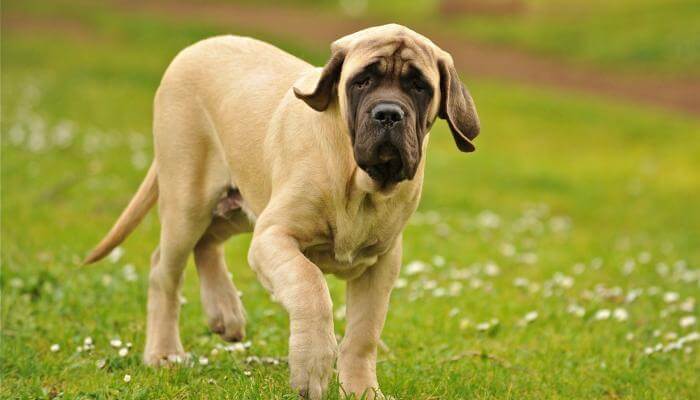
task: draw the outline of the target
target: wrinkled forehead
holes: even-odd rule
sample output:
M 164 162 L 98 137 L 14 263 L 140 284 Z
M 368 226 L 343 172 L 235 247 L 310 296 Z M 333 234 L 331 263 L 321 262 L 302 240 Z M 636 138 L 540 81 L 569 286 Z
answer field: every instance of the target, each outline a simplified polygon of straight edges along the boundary
M 346 77 L 354 76 L 370 65 L 376 68 L 380 73 L 405 76 L 415 69 L 431 80 L 435 81 L 438 74 L 435 59 L 435 50 L 432 44 L 419 37 L 401 33 L 396 33 L 389 35 L 368 35 L 356 39 L 348 51 L 343 69 Z

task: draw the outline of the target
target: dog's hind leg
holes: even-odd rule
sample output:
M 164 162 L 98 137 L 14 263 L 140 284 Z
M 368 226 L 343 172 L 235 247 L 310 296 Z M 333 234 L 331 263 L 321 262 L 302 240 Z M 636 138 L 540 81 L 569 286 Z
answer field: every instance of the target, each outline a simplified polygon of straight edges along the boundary
M 165 77 L 156 97 L 154 117 L 155 154 L 158 168 L 159 210 L 161 226 L 159 258 L 152 268 L 149 276 L 147 335 L 144 359 L 147 364 L 157 365 L 166 360 L 185 356 L 180 339 L 178 324 L 180 305 L 180 291 L 184 269 L 191 254 L 213 220 L 212 210 L 216 205 L 220 195 L 230 184 L 230 174 L 211 124 L 202 109 L 196 104 L 192 104 L 192 96 L 179 85 L 169 85 Z
M 161 200 L 161 237 L 159 249 L 154 255 L 152 268 L 149 275 L 147 335 L 144 360 L 147 364 L 156 365 L 170 361 L 177 361 L 184 357 L 184 350 L 180 340 L 178 323 L 180 307 L 180 290 L 182 282 L 183 271 L 196 242 L 205 230 L 209 221 L 205 219 L 206 213 L 198 213 L 193 208 L 186 212 L 173 204 L 165 204 Z
M 251 224 L 240 209 L 228 214 L 226 218 L 215 218 L 195 247 L 194 252 L 195 261 L 200 280 L 200 294 L 203 307 L 208 318 L 208 323 L 212 331 L 219 334 L 225 341 L 241 341 L 245 335 L 245 311 L 237 290 L 229 274 L 224 255 L 223 244 L 230 236 L 251 230 Z

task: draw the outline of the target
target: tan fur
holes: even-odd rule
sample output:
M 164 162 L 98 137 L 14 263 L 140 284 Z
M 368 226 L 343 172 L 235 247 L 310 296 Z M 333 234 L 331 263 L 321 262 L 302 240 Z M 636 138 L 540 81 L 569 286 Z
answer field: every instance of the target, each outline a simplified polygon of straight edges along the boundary
M 320 113 L 297 98 L 315 90 L 322 71 L 264 42 L 228 35 L 205 40 L 182 51 L 169 66 L 156 95 L 154 119 L 155 161 L 137 194 L 109 234 L 85 261 L 96 261 L 124 239 L 158 197 L 162 229 L 159 249 L 154 253 L 150 277 L 147 340 L 144 358 L 148 364 L 160 364 L 171 355 L 184 356 L 178 330 L 179 290 L 186 260 L 193 250 L 202 286 L 202 298 L 211 328 L 229 340 L 240 340 L 244 334 L 245 312 L 227 272 L 221 245 L 232 234 L 254 231 L 247 259 L 262 283 L 290 314 L 289 362 L 292 386 L 305 396 L 319 400 L 326 389 L 338 351 L 334 332 L 331 300 L 323 273 L 331 273 L 348 280 L 347 303 L 348 324 L 337 362 L 344 392 L 373 396 L 378 389 L 375 368 L 377 346 L 387 310 L 390 292 L 401 266 L 401 232 L 419 202 L 426 157 L 422 157 L 415 177 L 387 188 L 379 187 L 355 162 L 346 120 L 345 82 L 352 73 L 370 59 L 391 50 L 391 41 L 402 40 L 405 45 L 402 56 L 415 61 L 437 90 L 428 111 L 431 124 L 441 108 L 439 60 L 452 66 L 452 58 L 427 39 L 399 25 L 387 25 L 358 32 L 334 42 L 332 52 L 342 52 L 344 61 L 335 96 L 327 102 L 322 97 L 315 108 L 329 107 Z M 242 196 L 241 210 L 233 212 L 229 219 L 211 216 L 219 198 L 233 185 Z

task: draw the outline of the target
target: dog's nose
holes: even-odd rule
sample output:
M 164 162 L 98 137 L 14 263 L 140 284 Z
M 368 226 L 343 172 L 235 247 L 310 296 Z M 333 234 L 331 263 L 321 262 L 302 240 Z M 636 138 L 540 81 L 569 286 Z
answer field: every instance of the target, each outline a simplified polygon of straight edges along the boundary
M 372 118 L 376 121 L 384 125 L 391 126 L 403 120 L 404 116 L 404 111 L 397 105 L 393 103 L 380 103 L 373 107 L 371 112 Z

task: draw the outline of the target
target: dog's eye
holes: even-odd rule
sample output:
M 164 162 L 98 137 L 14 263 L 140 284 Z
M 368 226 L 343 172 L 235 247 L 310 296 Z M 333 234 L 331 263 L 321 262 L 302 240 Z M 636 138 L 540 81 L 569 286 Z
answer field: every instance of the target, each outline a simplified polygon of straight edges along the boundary
M 368 86 L 370 82 L 370 78 L 368 77 L 364 77 L 354 82 L 354 86 L 359 89 L 362 89 Z
M 422 92 L 426 90 L 426 89 L 425 85 L 423 81 L 419 79 L 414 79 L 411 83 L 411 85 L 412 89 L 418 92 Z

